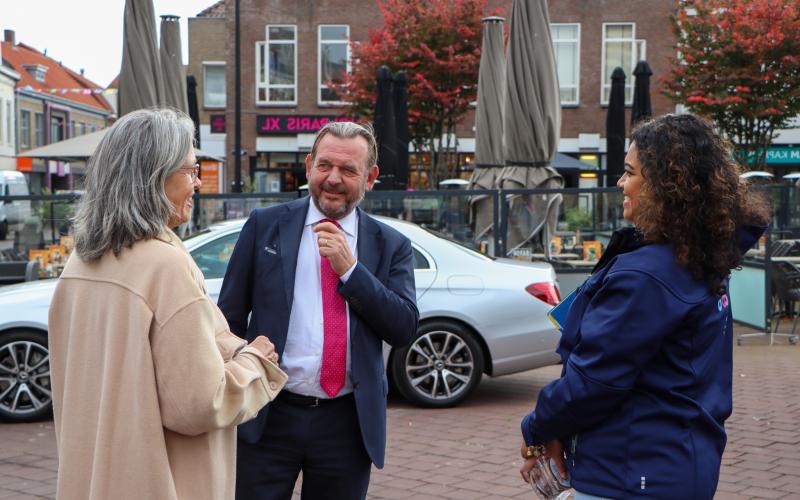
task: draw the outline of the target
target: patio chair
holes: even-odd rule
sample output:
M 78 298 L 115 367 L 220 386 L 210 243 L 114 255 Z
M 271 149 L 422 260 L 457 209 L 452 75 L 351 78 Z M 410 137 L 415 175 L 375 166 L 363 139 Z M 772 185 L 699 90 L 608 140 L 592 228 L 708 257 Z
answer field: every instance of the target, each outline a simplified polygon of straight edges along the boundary
M 782 261 L 772 261 L 770 269 L 772 292 L 772 312 L 771 316 L 774 326 L 769 331 L 741 334 L 736 337 L 737 344 L 741 345 L 744 338 L 765 336 L 769 334 L 771 346 L 774 342 L 775 337 L 787 337 L 790 344 L 796 344 L 799 337 L 795 334 L 800 317 L 797 307 L 800 302 L 800 270 L 793 263 Z M 782 318 L 788 318 L 793 321 L 791 333 L 778 333 Z
M 788 318 L 792 320 L 792 327 L 789 339 L 791 343 L 795 343 L 797 340 L 795 333 L 800 316 L 798 313 L 797 306 L 800 301 L 800 270 L 789 262 L 774 262 L 772 268 L 773 300 L 773 318 L 777 318 L 775 325 L 774 332 L 778 331 L 780 323 L 783 318 Z

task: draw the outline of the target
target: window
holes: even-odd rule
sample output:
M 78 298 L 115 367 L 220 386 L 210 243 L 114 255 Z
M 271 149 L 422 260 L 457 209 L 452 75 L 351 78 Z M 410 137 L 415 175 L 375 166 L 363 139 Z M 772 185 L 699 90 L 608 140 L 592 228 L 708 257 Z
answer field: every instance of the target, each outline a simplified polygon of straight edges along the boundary
M 8 99 L 6 102 L 6 143 L 12 146 L 13 142 L 13 121 L 12 102 Z
M 39 82 L 45 82 L 46 74 L 48 70 L 48 67 L 43 65 L 37 64 L 23 64 L 23 68 L 32 76 Z
M 203 104 L 205 108 L 225 108 L 226 104 L 226 87 L 225 62 L 203 62 L 204 74 L 204 80 L 203 87 L 204 97 Z
M 71 137 L 75 137 L 79 135 L 78 130 L 76 126 L 76 123 L 73 119 L 70 123 L 70 132 L 69 136 Z
M 202 272 L 206 280 L 223 278 L 229 261 L 239 235 L 239 232 L 223 236 L 215 240 L 192 253 L 192 256 L 198 267 Z
M 35 146 L 39 147 L 44 145 L 44 118 L 42 113 L 35 113 Z
M 30 148 L 30 111 L 24 110 L 20 110 L 20 137 L 19 144 L 20 148 Z
M 418 269 L 431 269 L 431 265 L 429 263 L 426 257 L 416 248 L 412 246 L 413 265 L 415 270 Z
M 296 27 L 292 25 L 269 25 L 266 29 L 266 41 L 256 43 L 256 104 L 285 105 L 293 105 L 297 103 L 296 92 L 296 69 L 297 65 L 296 42 Z
M 1 145 L 4 141 L 5 133 L 5 120 L 3 104 L 3 100 L 1 98 L 0 100 L 0 143 Z
M 560 91 L 560 100 L 562 105 L 579 105 L 580 31 L 580 24 L 574 24 L 551 24 L 551 34 L 556 62 Z
M 65 136 L 65 119 L 60 116 L 51 116 L 50 127 L 50 143 L 55 143 L 64 140 Z
M 644 46 L 644 41 L 637 41 L 635 37 L 635 23 L 620 23 L 618 24 L 603 24 L 603 31 L 601 104 L 608 104 L 611 84 L 611 76 L 615 67 L 622 67 L 625 72 L 625 103 L 629 105 L 632 101 L 633 77 L 632 73 L 638 58 L 637 48 Z
M 330 104 L 341 104 L 340 96 L 336 87 L 343 84 L 345 76 L 349 69 L 349 25 L 320 25 L 318 33 L 319 46 L 318 55 L 318 80 L 319 86 L 318 101 L 319 105 Z

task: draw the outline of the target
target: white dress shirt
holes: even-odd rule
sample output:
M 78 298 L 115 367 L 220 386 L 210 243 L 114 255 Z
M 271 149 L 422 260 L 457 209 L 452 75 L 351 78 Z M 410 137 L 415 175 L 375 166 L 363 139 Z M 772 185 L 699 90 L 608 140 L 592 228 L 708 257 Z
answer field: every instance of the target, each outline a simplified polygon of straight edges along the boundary
M 284 389 L 292 393 L 323 398 L 329 397 L 320 386 L 320 377 L 324 340 L 323 315 L 321 289 L 320 258 L 317 237 L 312 228 L 320 221 L 326 218 L 309 198 L 309 209 L 305 220 L 298 253 L 292 308 L 290 314 L 287 338 L 280 366 L 289 376 Z M 345 234 L 347 242 L 353 256 L 357 259 L 358 220 L 357 209 L 338 221 Z M 353 391 L 351 375 L 351 353 L 349 304 L 346 303 L 347 321 L 347 349 L 345 382 L 337 397 Z M 345 283 L 356 266 L 356 263 L 339 279 Z

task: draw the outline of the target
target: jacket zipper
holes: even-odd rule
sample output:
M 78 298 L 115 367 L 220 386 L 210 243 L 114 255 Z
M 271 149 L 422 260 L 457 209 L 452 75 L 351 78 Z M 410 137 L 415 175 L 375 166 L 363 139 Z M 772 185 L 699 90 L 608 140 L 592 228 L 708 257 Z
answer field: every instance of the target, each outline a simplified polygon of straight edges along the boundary
M 572 467 L 574 468 L 575 466 L 575 457 L 577 445 L 578 438 L 578 434 L 572 435 L 571 442 Z

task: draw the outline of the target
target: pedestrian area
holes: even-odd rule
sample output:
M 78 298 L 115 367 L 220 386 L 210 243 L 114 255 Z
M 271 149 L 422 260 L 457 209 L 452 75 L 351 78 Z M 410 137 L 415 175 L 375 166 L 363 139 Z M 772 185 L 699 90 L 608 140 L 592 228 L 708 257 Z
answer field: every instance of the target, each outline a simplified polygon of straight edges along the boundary
M 373 471 L 369 499 L 469 499 L 536 498 L 529 486 L 521 481 L 518 471 L 521 464 L 519 422 L 523 414 L 531 408 L 541 387 L 559 375 L 560 367 L 554 366 L 496 379 L 485 379 L 472 398 L 458 408 L 439 410 L 418 409 L 397 398 L 390 399 L 387 461 L 385 469 Z M 727 425 L 729 435 L 717 498 L 727 500 L 762 498 L 800 498 L 800 373 L 800 346 L 781 345 L 769 346 L 761 338 L 745 339 L 745 346 L 734 346 L 734 412 Z M 0 424 L 0 499 L 54 498 L 57 464 L 52 422 L 18 425 Z M 745 333 L 747 329 L 737 327 L 737 333 Z

